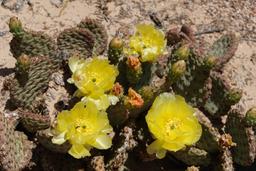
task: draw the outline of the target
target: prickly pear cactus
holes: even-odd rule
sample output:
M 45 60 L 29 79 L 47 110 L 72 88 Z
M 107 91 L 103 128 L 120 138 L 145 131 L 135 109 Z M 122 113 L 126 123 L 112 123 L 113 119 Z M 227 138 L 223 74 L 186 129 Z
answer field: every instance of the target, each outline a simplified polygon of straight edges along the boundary
M 32 157 L 32 153 L 33 143 L 27 139 L 27 137 L 24 133 L 20 132 L 14 130 L 15 126 L 12 121 L 8 120 L 8 118 L 5 118 L 4 114 L 0 112 L 0 143 L 1 141 L 0 150 L 0 168 L 7 171 L 11 170 L 13 171 L 17 171 L 21 170 L 29 165 L 30 160 Z
M 25 54 L 29 56 L 49 56 L 53 58 L 54 58 L 56 51 L 57 47 L 55 41 L 54 43 L 53 39 L 41 32 L 28 31 L 23 28 L 21 22 L 18 18 L 14 17 L 13 16 L 10 20 L 9 25 L 10 30 L 13 35 L 13 39 L 10 43 L 11 52 L 12 52 L 14 57 L 18 58 L 19 57 L 23 54 Z
M 25 78 L 24 76 L 20 74 L 16 74 L 16 79 L 12 85 L 13 87 L 10 87 L 10 93 L 11 99 L 15 104 L 18 107 L 28 109 L 33 111 L 35 107 L 33 104 L 35 104 L 35 102 L 36 98 L 46 91 L 50 78 L 53 68 L 53 66 L 49 58 L 45 57 L 29 57 L 27 56 L 29 63 L 28 69 L 25 74 L 26 74 Z
M 202 54 L 198 48 L 194 47 L 189 43 L 183 43 L 174 49 L 173 56 L 171 60 L 171 63 L 174 67 L 174 63 L 180 60 L 185 60 L 186 64 L 186 71 L 184 72 L 182 77 L 173 84 L 174 91 L 179 94 L 183 95 L 189 102 L 198 107 L 204 105 L 204 101 L 209 98 L 209 94 L 211 94 L 211 90 L 208 89 L 217 83 L 213 83 L 209 80 L 211 75 L 211 70 L 219 70 L 224 64 L 228 62 L 230 58 L 234 55 L 238 45 L 234 35 L 233 34 L 229 34 L 222 37 L 215 42 L 208 52 Z M 222 83 L 221 87 L 215 89 L 226 89 Z M 216 92 L 212 92 L 214 96 Z M 222 100 L 222 97 L 217 98 Z M 207 102 L 207 107 L 210 102 Z
M 221 38 L 214 42 L 212 46 L 209 50 L 207 55 L 209 56 L 207 57 L 211 57 L 216 59 L 216 65 L 215 69 L 219 69 L 233 57 L 235 52 L 236 52 L 238 45 L 238 41 L 235 35 L 231 33 L 230 33 L 221 37 Z
M 198 110 L 196 113 L 196 115 L 198 119 L 202 126 L 203 131 L 202 135 L 200 139 L 196 144 L 196 145 L 198 148 L 206 150 L 208 152 L 213 153 L 220 150 L 219 144 L 219 140 L 221 136 L 217 128 L 215 128 L 211 122 L 203 113 Z
M 240 165 L 247 166 L 251 165 L 254 162 L 256 150 L 255 145 L 255 135 L 252 127 L 248 127 L 244 124 L 243 119 L 244 117 L 238 109 L 230 111 L 230 112 L 227 119 L 226 128 L 226 132 L 230 134 L 232 136 L 233 140 L 236 144 L 235 148 L 234 146 L 232 150 L 232 151 L 234 162 Z
M 93 33 L 86 29 L 72 28 L 71 29 L 67 29 L 62 32 L 58 37 L 57 41 L 58 47 L 59 50 L 63 51 L 67 51 L 69 56 L 71 56 L 75 54 L 80 54 L 83 58 L 91 57 L 93 52 L 93 48 L 95 44 L 95 38 L 93 34 Z
M 235 88 L 231 88 L 230 84 L 229 86 L 225 77 L 220 74 L 216 72 L 212 72 L 211 75 L 211 85 L 212 83 L 210 97 L 207 99 L 204 105 L 205 110 L 215 117 L 218 116 L 227 114 L 227 113 L 230 109 L 231 106 L 237 103 L 238 103 L 242 96 L 242 91 L 239 89 Z
M 95 19 L 85 18 L 85 19 L 81 21 L 78 25 L 79 28 L 87 29 L 93 33 L 95 40 L 95 45 L 93 50 L 93 54 L 96 55 L 102 54 L 105 50 L 107 46 L 108 41 L 108 37 L 107 32 L 104 27 L 99 21 Z
M 199 165 L 206 166 L 210 164 L 211 160 L 210 156 L 207 151 L 200 149 L 199 149 L 195 147 L 190 147 L 192 148 L 189 148 L 172 153 L 173 156 L 179 160 L 180 160 L 188 165 Z
M 164 92 L 170 92 L 184 97 L 196 110 L 194 114 L 202 127 L 202 134 L 198 141 L 175 152 L 168 152 L 169 158 L 176 159 L 190 166 L 210 167 L 214 166 L 215 170 L 230 171 L 234 170 L 233 162 L 240 165 L 249 166 L 254 162 L 255 154 L 255 110 L 251 109 L 246 115 L 239 111 L 231 110 L 233 105 L 239 102 L 243 94 L 241 90 L 231 87 L 227 78 L 223 76 L 222 70 L 224 66 L 234 55 L 237 48 L 238 42 L 234 34 L 228 34 L 221 37 L 206 51 L 198 47 L 193 31 L 187 26 L 182 26 L 180 30 L 176 29 L 169 30 L 164 39 L 164 33 L 158 43 L 163 43 L 164 48 L 152 58 L 149 54 L 156 51 L 146 47 L 152 42 L 140 39 L 134 39 L 134 44 L 118 37 L 114 37 L 108 44 L 107 32 L 101 23 L 97 20 L 87 18 L 83 20 L 75 27 L 62 31 L 57 37 L 56 41 L 42 33 L 30 31 L 23 28 L 21 22 L 16 18 L 11 18 L 9 25 L 13 38 L 10 44 L 12 53 L 17 60 L 14 79 L 5 81 L 5 85 L 10 91 L 10 101 L 16 108 L 22 125 L 39 144 L 38 163 L 44 170 L 75 170 L 87 168 L 101 170 L 123 170 L 129 161 L 130 153 L 136 153 L 144 161 L 149 160 L 153 162 L 157 157 L 150 154 L 144 155 L 149 144 L 153 138 L 145 121 L 145 115 L 158 95 Z M 67 86 L 66 77 L 70 77 L 71 71 L 64 67 L 60 68 L 63 60 L 75 55 L 82 58 L 88 58 L 103 54 L 108 45 L 107 58 L 112 66 L 119 74 L 113 82 L 113 87 L 103 91 L 104 97 L 111 98 L 115 95 L 115 100 L 109 100 L 111 104 L 106 110 L 109 121 L 114 131 L 108 134 L 104 139 L 113 138 L 113 148 L 102 152 L 93 148 L 95 144 L 101 148 L 105 147 L 93 142 L 89 144 L 79 144 L 83 138 L 79 138 L 79 143 L 71 141 L 66 133 L 69 131 L 67 120 L 63 119 L 65 130 L 58 142 L 63 144 L 53 144 L 52 139 L 59 130 L 52 131 L 58 124 L 58 113 L 64 110 L 69 110 L 80 100 L 85 101 L 90 100 L 100 102 L 93 97 L 81 95 L 85 92 L 75 91 L 75 86 Z M 0 119 L 0 138 L 1 142 L 0 151 L 0 159 L 1 167 L 5 170 L 20 170 L 28 166 L 32 154 L 31 150 L 32 144 L 22 132 L 14 131 L 14 127 L 1 114 Z M 61 69 L 62 80 L 58 87 L 66 92 L 66 99 L 52 90 L 54 97 L 47 100 L 46 94 L 49 87 L 56 88 L 49 83 L 53 73 L 56 69 Z M 65 153 L 74 154 L 79 152 L 86 147 L 90 156 L 93 156 L 87 160 L 75 160 Z M 80 77 L 73 78 L 68 81 L 79 81 Z M 148 30 L 155 28 L 152 26 L 147 26 Z M 132 38 L 131 34 L 125 38 Z M 159 31 L 155 35 L 163 33 Z M 193 170 L 197 167 L 189 167 Z M 73 69 L 77 69 L 77 64 Z M 78 126 L 75 130 L 82 127 Z
M 10 99 L 13 104 L 18 108 L 20 108 L 20 113 L 22 118 L 21 121 L 26 128 L 30 131 L 33 132 L 39 129 L 44 129 L 50 127 L 50 122 L 44 102 L 42 101 L 42 97 L 43 93 L 47 90 L 51 75 L 55 65 L 51 63 L 50 59 L 46 57 L 30 57 L 26 56 L 28 63 L 16 65 L 17 67 L 17 72 L 14 80 L 7 82 L 10 92 Z M 23 66 L 23 65 L 27 65 L 27 70 L 21 73 L 19 72 L 19 68 Z

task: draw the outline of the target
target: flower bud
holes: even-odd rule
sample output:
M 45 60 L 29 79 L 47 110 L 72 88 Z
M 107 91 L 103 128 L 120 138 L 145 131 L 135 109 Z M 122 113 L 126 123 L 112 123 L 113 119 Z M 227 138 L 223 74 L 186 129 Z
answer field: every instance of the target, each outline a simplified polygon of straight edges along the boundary
M 20 20 L 16 17 L 11 17 L 9 22 L 9 26 L 10 32 L 14 33 L 18 34 L 17 33 L 21 32 L 22 28 L 22 24 Z

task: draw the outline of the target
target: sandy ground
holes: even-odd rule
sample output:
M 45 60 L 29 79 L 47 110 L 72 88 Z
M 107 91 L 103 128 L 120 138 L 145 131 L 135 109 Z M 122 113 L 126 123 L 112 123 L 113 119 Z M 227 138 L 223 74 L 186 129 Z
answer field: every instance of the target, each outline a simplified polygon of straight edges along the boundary
M 195 0 L 191 1 L 185 0 L 71 0 L 29 0 L 0 0 L 1 5 L 0 10 L 0 86 L 4 78 L 8 73 L 5 68 L 13 68 L 15 65 L 15 60 L 9 50 L 9 43 L 12 37 L 8 30 L 8 21 L 11 16 L 18 16 L 21 20 L 26 28 L 38 31 L 43 31 L 53 37 L 66 28 L 74 26 L 83 18 L 88 17 L 100 19 L 107 29 L 111 38 L 120 27 L 125 28 L 141 22 L 148 23 L 152 22 L 149 16 L 153 14 L 158 17 L 162 24 L 164 30 L 176 26 L 183 24 L 188 24 L 194 27 L 198 32 L 210 29 L 222 29 L 226 30 L 222 34 L 229 31 L 235 32 L 240 39 L 239 47 L 235 57 L 227 65 L 224 74 L 228 75 L 232 85 L 243 89 L 244 95 L 237 107 L 243 106 L 246 109 L 256 104 L 256 10 L 256 1 L 252 0 L 234 0 L 230 1 L 214 0 Z M 210 42 L 221 34 L 218 33 L 201 36 Z

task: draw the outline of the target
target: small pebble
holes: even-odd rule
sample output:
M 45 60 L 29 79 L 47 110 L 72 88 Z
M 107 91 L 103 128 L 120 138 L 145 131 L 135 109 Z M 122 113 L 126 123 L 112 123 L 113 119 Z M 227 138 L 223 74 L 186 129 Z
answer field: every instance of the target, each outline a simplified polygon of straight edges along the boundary
M 25 3 L 27 3 L 27 0 L 2 0 L 2 6 L 10 10 L 14 10 L 17 11 L 21 10 Z
M 50 0 L 51 4 L 57 7 L 58 8 L 62 6 L 63 2 L 63 0 Z

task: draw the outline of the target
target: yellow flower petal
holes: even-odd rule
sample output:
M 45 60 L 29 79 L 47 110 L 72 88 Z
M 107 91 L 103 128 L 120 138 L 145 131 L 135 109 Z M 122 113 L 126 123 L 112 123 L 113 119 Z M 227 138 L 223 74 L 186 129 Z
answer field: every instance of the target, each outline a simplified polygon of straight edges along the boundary
M 102 110 L 105 111 L 110 105 L 110 101 L 108 97 L 109 96 L 105 94 L 101 96 L 97 99 L 91 98 L 90 96 L 88 97 L 84 97 L 83 96 L 82 101 L 86 103 L 86 102 L 90 101 L 94 103 L 96 106 L 98 110 Z
M 168 142 L 163 144 L 162 146 L 164 149 L 168 149 L 168 150 L 176 152 L 177 151 L 185 147 L 186 146 L 182 143 L 177 141 L 177 142 L 172 143 L 168 143 Z
M 94 99 L 98 98 L 102 95 L 107 91 L 111 90 L 113 86 L 117 76 L 119 74 L 117 68 L 113 65 L 109 64 L 109 61 L 105 59 L 94 58 L 92 59 L 80 60 L 75 58 L 71 58 L 69 62 L 70 70 L 74 71 L 72 75 L 71 83 L 74 83 L 77 87 L 84 95 L 88 95 Z
M 148 146 L 147 147 L 147 151 L 149 154 L 153 154 L 157 152 L 156 151 L 160 150 L 162 145 L 163 145 L 163 141 L 162 143 L 160 140 L 156 140 L 153 142 Z
M 165 157 L 166 153 L 166 151 L 163 147 L 162 149 L 163 142 L 160 141 L 160 140 L 156 140 L 150 144 L 147 148 L 147 152 L 150 154 L 154 154 L 155 153 L 157 158 L 161 159 Z
M 143 62 L 149 61 L 153 61 L 162 54 L 164 53 L 166 46 L 166 42 L 164 33 L 162 31 L 155 29 L 153 25 L 140 24 L 136 26 L 136 31 L 135 35 L 130 38 L 130 42 L 129 47 L 131 49 L 127 49 L 126 51 L 129 55 L 133 55 L 136 54 L 140 56 L 140 60 Z
M 57 132 L 61 133 L 66 131 L 68 129 L 69 125 L 70 114 L 69 112 L 64 110 L 63 112 L 62 110 L 62 112 L 58 114 L 57 119 L 59 123 L 57 126 L 56 131 L 57 129 Z
M 91 101 L 87 101 L 86 103 L 82 102 L 78 102 L 70 111 L 64 111 L 59 114 L 57 118 L 57 124 L 55 132 L 61 133 L 59 135 L 55 136 L 52 140 L 53 143 L 59 144 L 65 141 L 69 141 L 72 146 L 69 152 L 72 155 L 77 158 L 82 158 L 80 157 L 88 156 L 89 154 L 90 147 L 94 146 L 95 148 L 104 149 L 110 148 L 112 144 L 112 138 L 107 135 L 109 133 L 114 130 L 109 123 L 106 111 L 101 111 L 96 107 L 95 103 Z
M 65 136 L 66 132 L 63 132 L 57 136 L 53 137 L 52 139 L 52 143 L 60 145 L 66 142 Z
M 77 56 L 72 56 L 74 57 L 70 57 L 69 60 L 68 64 L 71 71 L 73 73 L 77 70 L 78 70 L 83 67 L 85 60 L 81 59 Z
M 112 139 L 107 135 L 101 135 L 99 136 L 98 136 L 95 142 L 92 146 L 93 146 L 98 149 L 107 149 L 111 147 L 112 143 Z
M 87 156 L 91 156 L 91 155 L 88 149 L 86 149 L 83 145 L 75 144 L 74 146 L 73 144 L 71 148 L 68 152 L 69 154 L 75 158 L 79 159 Z

